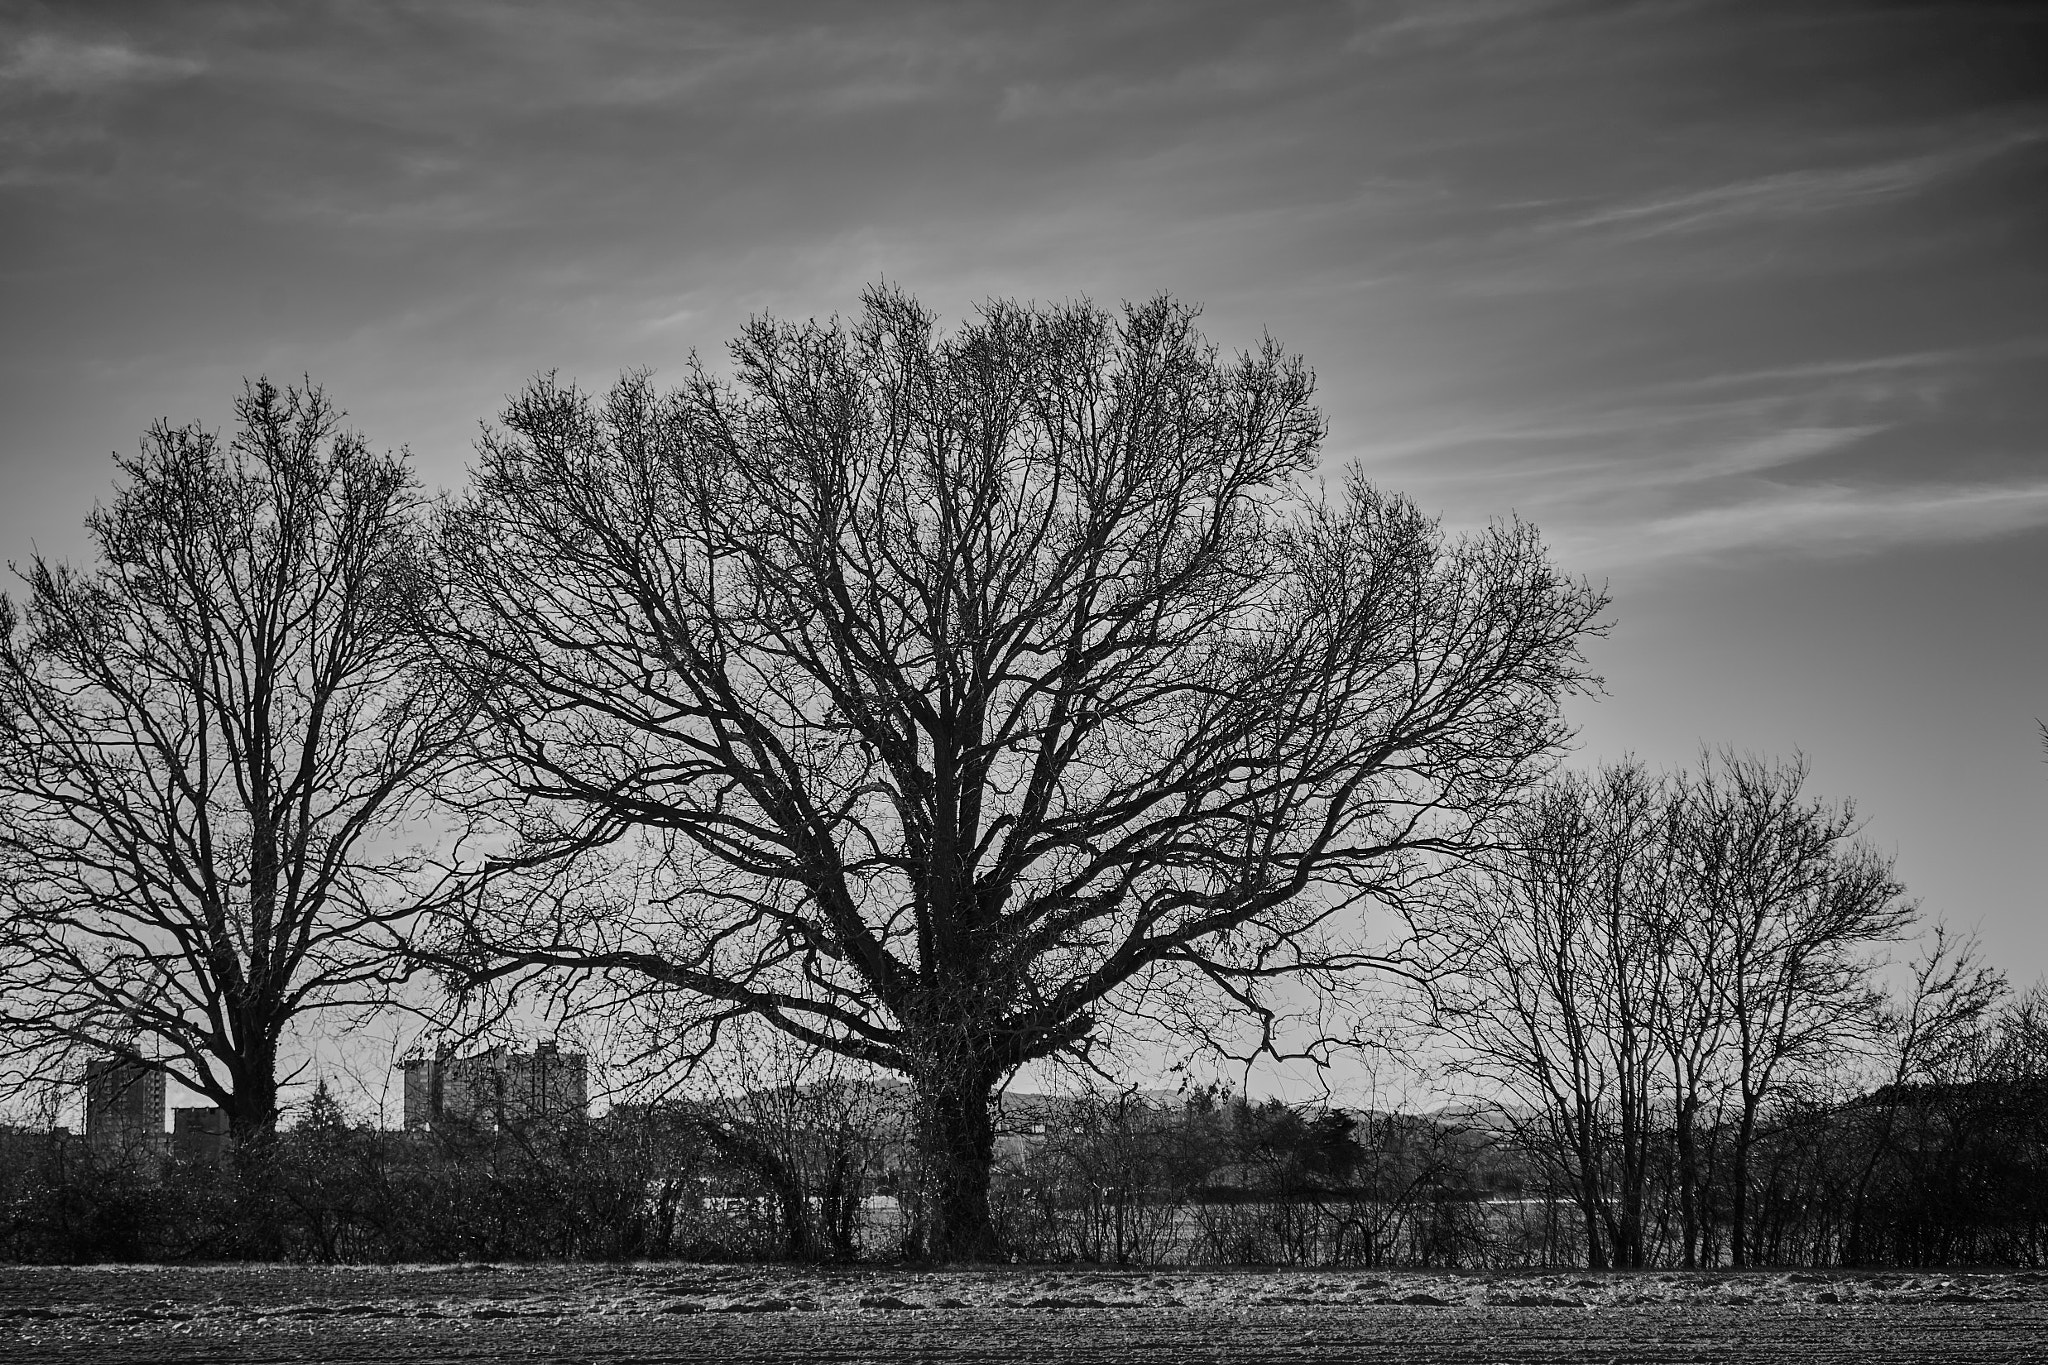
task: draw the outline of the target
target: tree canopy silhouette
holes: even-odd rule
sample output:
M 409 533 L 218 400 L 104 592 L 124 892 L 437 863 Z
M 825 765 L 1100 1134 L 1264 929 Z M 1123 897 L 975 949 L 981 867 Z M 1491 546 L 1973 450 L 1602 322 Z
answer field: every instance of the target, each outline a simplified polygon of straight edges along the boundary
M 941 1258 L 989 1252 L 990 1094 L 1020 1064 L 1085 1045 L 1111 1017 L 1137 1010 L 1193 1031 L 1245 1015 L 1271 1029 L 1279 981 L 1329 985 L 1374 958 L 1359 907 L 1400 894 L 1428 857 L 1469 849 L 1563 739 L 1559 696 L 1587 680 L 1578 648 L 1604 599 L 1552 570 L 1532 529 L 1510 522 L 1459 539 L 1352 470 L 1333 501 L 1305 489 L 1324 431 L 1307 367 L 1272 343 L 1227 359 L 1199 335 L 1191 309 L 1165 298 L 1122 310 L 993 302 L 950 334 L 900 291 L 874 288 L 851 324 L 755 320 L 733 344 L 729 380 L 695 362 L 676 392 L 629 375 L 601 401 L 548 378 L 523 391 L 484 440 L 473 492 L 445 519 L 446 651 L 484 698 L 483 750 L 520 837 L 501 865 L 552 873 L 546 894 L 481 896 L 462 933 L 472 979 L 545 966 L 586 970 L 701 1000 L 708 1016 L 755 1014 L 800 1039 L 904 1075 L 915 1088 L 928 1167 L 923 1250 Z

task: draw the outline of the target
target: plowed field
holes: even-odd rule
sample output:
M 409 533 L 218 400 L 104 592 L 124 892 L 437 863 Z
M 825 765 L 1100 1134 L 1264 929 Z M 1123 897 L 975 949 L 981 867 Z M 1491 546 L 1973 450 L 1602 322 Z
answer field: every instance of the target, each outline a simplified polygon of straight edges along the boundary
M 693 1266 L 626 1267 L 192 1268 L 0 1268 L 0 1360 L 126 1362 L 708 1361 L 965 1362 L 1366 1360 L 1400 1362 L 2048 1360 L 2048 1275 L 1794 1275 L 1434 1276 L 1421 1274 L 1165 1272 L 788 1272 Z

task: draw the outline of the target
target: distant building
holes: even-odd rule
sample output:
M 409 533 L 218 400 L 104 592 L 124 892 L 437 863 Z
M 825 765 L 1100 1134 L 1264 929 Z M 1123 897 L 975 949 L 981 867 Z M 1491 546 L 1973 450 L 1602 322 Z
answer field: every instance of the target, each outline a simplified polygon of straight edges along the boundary
M 179 1161 L 199 1165 L 219 1166 L 223 1161 L 229 1148 L 229 1119 L 222 1109 L 210 1106 L 180 1107 L 173 1110 L 171 1149 L 173 1157 Z
M 85 1071 L 86 1107 L 86 1135 L 91 1148 L 98 1153 L 155 1154 L 163 1149 L 166 1099 L 165 1078 L 161 1071 L 124 1059 L 104 1059 L 87 1064 Z
M 501 1045 L 467 1057 L 456 1057 L 451 1049 L 404 1061 L 404 1127 L 410 1131 L 430 1130 L 451 1123 L 491 1128 L 565 1122 L 587 1117 L 587 1057 L 580 1053 L 564 1053 L 552 1042 L 538 1045 L 531 1053 L 516 1053 Z

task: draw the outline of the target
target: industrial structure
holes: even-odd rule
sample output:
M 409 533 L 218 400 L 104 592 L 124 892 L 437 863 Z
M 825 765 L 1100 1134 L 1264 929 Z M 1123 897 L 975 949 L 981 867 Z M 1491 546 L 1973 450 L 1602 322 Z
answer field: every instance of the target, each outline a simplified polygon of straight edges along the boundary
M 494 1129 L 570 1122 L 588 1116 L 587 1057 L 582 1053 L 563 1052 L 551 1041 L 537 1045 L 531 1053 L 514 1052 L 502 1045 L 465 1057 L 457 1057 L 451 1047 L 403 1062 L 404 1126 L 407 1131 L 424 1131 L 454 1125 Z

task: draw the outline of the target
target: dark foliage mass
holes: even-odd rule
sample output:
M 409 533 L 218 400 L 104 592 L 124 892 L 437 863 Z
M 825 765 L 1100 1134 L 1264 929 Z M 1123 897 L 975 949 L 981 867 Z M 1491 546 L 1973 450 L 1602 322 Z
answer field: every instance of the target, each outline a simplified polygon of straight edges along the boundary
M 111 1157 L 51 1134 L 9 1133 L 0 1177 L 0 1258 L 18 1262 L 205 1261 L 276 1257 L 318 1263 L 669 1259 L 835 1262 L 895 1260 L 906 1252 L 916 1190 L 903 1091 L 827 1087 L 750 1096 L 747 1103 L 630 1108 L 585 1124 L 397 1133 L 349 1126 L 323 1096 L 281 1141 L 274 1166 L 260 1187 L 229 1165 Z M 1434 1116 L 1346 1113 L 1200 1093 L 1172 1103 L 1131 1095 L 1063 1101 L 1023 1096 L 1006 1106 L 991 1203 L 1006 1244 L 1024 1261 L 1112 1264 L 1460 1269 L 1583 1265 L 1587 1250 L 1572 1191 L 1515 1135 Z M 1814 1266 L 2048 1265 L 2048 1078 L 1892 1086 L 1839 1104 L 1790 1106 L 1767 1117 L 1753 1157 L 1753 1258 L 1757 1264 Z M 1675 1265 L 1681 1252 L 1673 1145 L 1668 1129 L 1654 1141 L 1644 1263 Z M 1699 1214 L 1724 1259 L 1730 1206 L 1725 1196 Z M 1723 1152 L 1733 1133 L 1708 1130 L 1707 1151 Z

